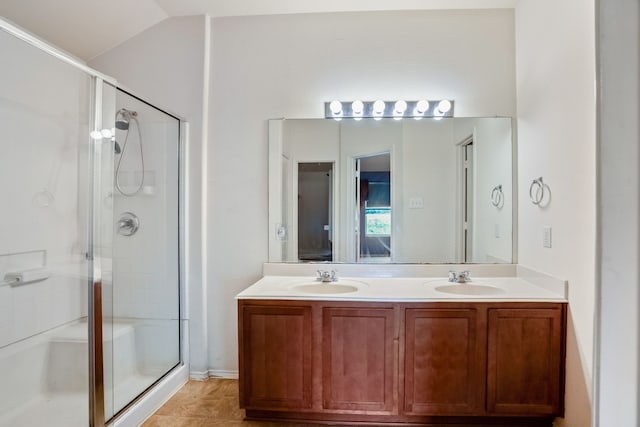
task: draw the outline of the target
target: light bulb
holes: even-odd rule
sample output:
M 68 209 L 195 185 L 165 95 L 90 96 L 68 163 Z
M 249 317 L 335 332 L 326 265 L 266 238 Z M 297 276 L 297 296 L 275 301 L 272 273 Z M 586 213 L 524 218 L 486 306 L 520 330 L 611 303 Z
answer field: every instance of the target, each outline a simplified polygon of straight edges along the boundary
M 415 112 L 419 115 L 423 115 L 429 108 L 429 102 L 426 100 L 420 100 L 416 103 Z
M 90 137 L 95 140 L 99 140 L 102 139 L 102 135 L 101 131 L 95 130 L 90 132 Z
M 333 115 L 340 115 L 342 112 L 342 103 L 339 101 L 335 100 L 330 103 L 329 108 Z
M 438 110 L 443 113 L 443 114 L 448 112 L 451 108 L 451 102 L 448 100 L 441 100 L 438 105 Z
M 373 109 L 374 115 L 378 115 L 379 116 L 383 115 L 386 107 L 385 102 L 381 100 L 376 100 L 373 105 Z
M 407 104 L 406 101 L 402 100 L 397 100 L 394 107 L 394 114 L 401 115 L 405 112 L 407 108 Z
M 354 116 L 362 116 L 364 108 L 364 105 L 362 101 L 358 100 L 354 101 L 353 101 L 351 106 L 352 110 Z

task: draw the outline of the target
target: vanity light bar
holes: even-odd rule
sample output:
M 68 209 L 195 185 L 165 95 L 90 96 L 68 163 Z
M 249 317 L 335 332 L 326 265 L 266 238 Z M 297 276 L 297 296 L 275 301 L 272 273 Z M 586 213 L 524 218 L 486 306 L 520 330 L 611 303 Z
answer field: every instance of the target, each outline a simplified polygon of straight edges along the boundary
M 406 118 L 432 118 L 453 117 L 454 113 L 454 101 L 450 100 L 427 100 L 407 101 L 403 100 L 391 101 L 375 100 L 377 101 L 341 101 L 336 100 L 324 103 L 325 114 L 325 118 L 339 120 L 343 118 L 348 118 L 358 120 L 362 118 L 372 118 L 376 119 L 387 118 L 393 118 L 397 119 Z

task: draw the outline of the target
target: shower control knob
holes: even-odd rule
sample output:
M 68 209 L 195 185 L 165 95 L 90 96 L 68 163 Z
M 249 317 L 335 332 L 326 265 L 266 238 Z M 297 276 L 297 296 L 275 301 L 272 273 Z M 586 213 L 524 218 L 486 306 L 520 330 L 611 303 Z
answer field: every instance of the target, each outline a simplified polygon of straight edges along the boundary
M 138 231 L 140 224 L 138 217 L 134 213 L 130 212 L 125 212 L 121 214 L 119 219 L 116 224 L 117 233 L 123 236 L 132 236 Z

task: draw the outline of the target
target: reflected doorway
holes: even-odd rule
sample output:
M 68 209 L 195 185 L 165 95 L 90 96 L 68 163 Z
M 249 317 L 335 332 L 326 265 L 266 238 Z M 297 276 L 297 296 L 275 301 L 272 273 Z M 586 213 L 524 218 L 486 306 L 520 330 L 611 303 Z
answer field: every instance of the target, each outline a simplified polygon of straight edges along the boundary
M 473 262 L 473 229 L 472 231 L 474 204 L 474 173 L 473 166 L 474 150 L 473 137 L 471 136 L 460 143 L 461 155 L 461 168 L 462 174 L 460 194 L 461 199 L 460 201 L 462 216 L 461 230 L 462 242 L 461 253 L 462 257 L 461 262 L 466 263 Z
M 391 221 L 392 214 L 391 203 L 391 180 L 390 169 L 391 159 L 390 152 L 356 158 L 356 210 L 359 225 L 356 229 L 356 256 L 357 262 L 391 262 L 391 236 L 392 232 Z
M 297 237 L 298 245 L 298 259 L 302 261 L 333 261 L 332 231 L 333 215 L 333 186 L 334 164 L 329 162 L 324 163 L 312 162 L 310 163 L 298 163 L 298 233 Z

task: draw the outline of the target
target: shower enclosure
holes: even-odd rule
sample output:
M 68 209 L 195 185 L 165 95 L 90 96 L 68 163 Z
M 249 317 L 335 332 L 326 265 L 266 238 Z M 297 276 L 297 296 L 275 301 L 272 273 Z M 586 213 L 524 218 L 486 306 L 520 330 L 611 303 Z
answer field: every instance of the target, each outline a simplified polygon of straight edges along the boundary
M 114 81 L 68 58 L 0 19 L 0 172 L 0 391 L 0 426 L 98 426 L 122 420 L 145 395 L 183 366 L 181 353 L 180 220 L 180 158 L 181 122 L 177 118 L 118 88 Z

